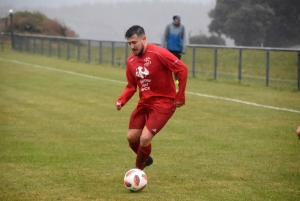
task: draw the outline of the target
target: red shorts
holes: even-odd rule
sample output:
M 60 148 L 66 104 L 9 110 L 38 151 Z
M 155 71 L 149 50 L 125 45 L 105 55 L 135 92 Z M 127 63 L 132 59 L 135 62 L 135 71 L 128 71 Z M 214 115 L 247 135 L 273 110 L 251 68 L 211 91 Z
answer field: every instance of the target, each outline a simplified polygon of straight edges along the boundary
M 154 135 L 158 133 L 164 126 L 172 116 L 174 114 L 176 107 L 173 108 L 175 109 L 167 109 L 156 106 L 142 106 L 138 105 L 132 113 L 130 119 L 129 125 L 129 129 L 143 129 L 145 125 L 146 126 L 150 132 Z

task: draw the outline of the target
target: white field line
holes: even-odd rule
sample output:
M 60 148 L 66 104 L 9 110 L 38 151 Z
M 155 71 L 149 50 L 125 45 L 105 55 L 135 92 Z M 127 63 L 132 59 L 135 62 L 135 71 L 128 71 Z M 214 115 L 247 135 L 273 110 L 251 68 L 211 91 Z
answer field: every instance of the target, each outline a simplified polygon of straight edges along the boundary
M 251 75 L 243 73 L 242 76 L 242 78 L 246 78 L 259 79 L 264 80 L 267 78 L 264 76 L 259 76 Z M 296 83 L 297 81 L 298 80 L 284 79 L 278 78 L 274 78 L 270 77 L 269 80 L 277 81 L 288 82 Z M 236 73 L 231 73 L 219 71 L 217 72 L 217 76 L 218 74 L 223 75 L 236 76 L 237 79 L 238 74 Z M 204 70 L 200 71 L 200 73 L 208 74 L 212 74 L 215 72 L 213 71 L 207 71 Z
M 51 67 L 43 66 L 32 64 L 22 62 L 15 60 L 8 60 L 1 58 L 0 59 L 0 60 L 5 61 L 6 61 L 14 63 L 28 66 L 33 67 L 44 69 L 60 72 L 61 72 L 74 75 L 90 78 L 95 79 L 106 81 L 119 83 L 126 84 L 126 82 L 115 80 L 109 79 L 93 76 L 88 75 L 74 72 L 72 71 L 58 69 Z
M 58 69 L 51 67 L 43 66 L 27 63 L 22 62 L 15 60 L 9 60 L 1 58 L 0 59 L 0 60 L 5 61 L 6 61 L 22 65 L 44 69 L 60 72 L 66 73 L 68 74 L 80 76 L 94 79 L 117 83 L 126 84 L 126 83 L 127 82 L 110 79 L 109 79 L 93 76 L 88 75 L 74 72 L 72 71 Z M 203 97 L 216 99 L 220 100 L 224 100 L 233 102 L 240 103 L 253 106 L 271 109 L 276 110 L 285 111 L 295 113 L 300 113 L 300 111 L 286 108 L 283 108 L 265 105 L 259 104 L 253 102 L 249 102 L 236 99 L 234 99 L 223 97 L 216 96 L 198 93 L 185 91 L 187 92 L 185 93 L 188 94 Z
M 260 107 L 272 109 L 277 110 L 286 111 L 296 113 L 300 113 L 300 111 L 299 110 L 295 110 L 286 108 L 282 108 L 271 106 L 259 104 L 252 102 L 242 101 L 237 99 L 233 99 L 224 97 L 220 97 L 211 95 L 204 94 L 192 92 L 186 92 L 186 94 L 189 94 L 204 97 L 216 99 L 229 101 L 234 102 L 240 103 L 244 104 L 249 105 Z

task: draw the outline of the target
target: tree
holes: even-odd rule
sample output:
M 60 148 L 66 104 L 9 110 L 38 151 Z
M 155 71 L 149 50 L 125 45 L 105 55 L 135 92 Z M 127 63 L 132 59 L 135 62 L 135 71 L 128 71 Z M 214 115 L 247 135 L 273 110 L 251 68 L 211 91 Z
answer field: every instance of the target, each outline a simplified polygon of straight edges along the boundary
M 213 19 L 209 26 L 209 30 L 214 33 L 223 34 L 235 40 L 235 45 L 254 46 L 258 46 L 262 43 L 268 46 L 288 46 L 292 44 L 300 43 L 300 21 L 299 17 L 300 5 L 298 0 L 288 0 L 284 1 L 278 0 L 247 0 L 243 1 L 235 0 L 217 0 L 216 7 L 209 13 L 209 17 Z
M 288 47 L 286 46 L 299 45 L 300 43 L 300 4 L 299 0 L 287 0 L 283 1 L 279 0 L 268 0 L 268 3 L 275 13 L 275 16 L 272 21 L 272 25 L 267 31 L 267 36 L 265 39 L 265 43 L 267 46 Z M 264 2 L 263 0 L 259 0 L 258 2 Z

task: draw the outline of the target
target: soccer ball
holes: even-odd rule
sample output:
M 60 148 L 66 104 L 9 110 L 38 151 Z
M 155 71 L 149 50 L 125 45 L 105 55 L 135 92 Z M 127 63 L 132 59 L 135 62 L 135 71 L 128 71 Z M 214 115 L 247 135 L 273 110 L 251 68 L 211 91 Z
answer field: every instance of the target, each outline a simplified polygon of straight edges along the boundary
M 141 191 L 142 190 L 146 187 L 147 183 L 147 176 L 144 171 L 143 171 L 139 169 L 135 168 L 136 169 L 132 169 L 127 172 L 124 177 L 124 183 L 127 189 L 128 189 L 135 192 L 137 191 Z

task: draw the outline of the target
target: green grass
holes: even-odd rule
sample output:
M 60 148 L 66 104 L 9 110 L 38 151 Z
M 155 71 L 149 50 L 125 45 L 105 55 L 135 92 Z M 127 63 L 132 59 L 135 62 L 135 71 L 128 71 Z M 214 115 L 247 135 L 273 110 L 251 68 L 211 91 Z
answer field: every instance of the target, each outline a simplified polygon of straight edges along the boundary
M 300 113 L 277 110 L 187 94 L 186 105 L 178 110 L 162 131 L 154 138 L 152 155 L 155 163 L 144 170 L 149 178 L 148 186 L 140 193 L 132 193 L 126 190 L 123 184 L 123 177 L 127 170 L 133 167 L 135 156 L 127 146 L 126 135 L 129 116 L 138 99 L 136 95 L 120 112 L 114 108 L 115 102 L 125 86 L 125 77 L 124 68 L 113 68 L 109 66 L 70 61 L 53 57 L 14 52 L 6 49 L 0 56 L 0 80 L 0 200 L 144 200 L 225 200 L 255 200 L 259 201 L 272 200 L 298 200 L 300 196 L 299 182 L 300 178 L 299 141 L 294 133 L 300 122 Z M 282 108 L 300 111 L 300 94 L 298 90 L 273 86 L 268 87 L 252 82 L 239 84 L 235 81 L 222 79 L 216 81 L 202 77 L 194 79 L 190 74 L 186 91 L 229 98 Z M 12 60 L 61 70 L 57 71 L 12 62 Z M 102 80 L 98 78 L 122 81 L 121 83 Z M 70 71 L 78 74 L 65 73 Z

